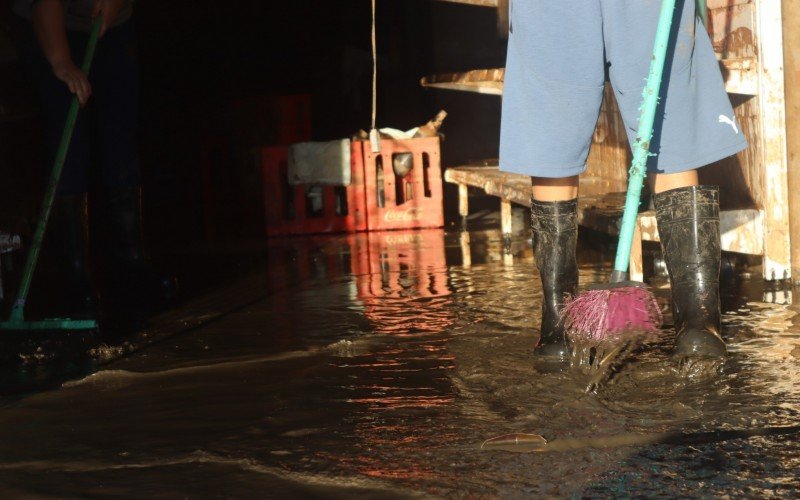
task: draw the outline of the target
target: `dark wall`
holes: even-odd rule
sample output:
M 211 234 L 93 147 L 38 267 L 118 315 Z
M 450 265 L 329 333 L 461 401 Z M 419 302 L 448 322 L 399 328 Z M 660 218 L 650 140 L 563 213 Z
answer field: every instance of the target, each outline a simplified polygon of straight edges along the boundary
M 260 235 L 259 169 L 252 156 L 253 148 L 274 142 L 279 124 L 259 122 L 257 127 L 247 114 L 260 112 L 258 105 L 274 95 L 309 94 L 312 100 L 312 139 L 323 140 L 346 137 L 358 129 L 369 127 L 371 97 L 370 0 L 234 0 L 227 2 L 204 0 L 138 1 L 135 6 L 141 68 L 141 160 L 147 195 L 151 238 L 166 247 L 205 240 Z M 495 34 L 494 12 L 490 9 L 442 3 L 429 0 L 377 0 L 379 60 L 378 125 L 406 129 L 424 123 L 442 108 L 450 112 L 444 127 L 443 159 L 448 166 L 472 159 L 497 156 L 500 98 L 420 88 L 419 77 L 433 73 L 504 65 L 504 43 Z M 7 76 L 10 68 L 15 75 L 18 69 L 13 62 L 4 62 L 0 102 L 8 99 L 20 82 Z M 14 168 L 0 164 L 3 191 L 14 176 Z M 27 136 L 35 135 L 35 110 L 31 112 Z M 17 151 L 14 156 L 39 161 L 38 155 Z M 207 173 L 209 163 L 214 174 L 209 179 Z M 2 21 L 10 16 L 5 6 Z M 32 148 L 19 140 L 20 148 Z

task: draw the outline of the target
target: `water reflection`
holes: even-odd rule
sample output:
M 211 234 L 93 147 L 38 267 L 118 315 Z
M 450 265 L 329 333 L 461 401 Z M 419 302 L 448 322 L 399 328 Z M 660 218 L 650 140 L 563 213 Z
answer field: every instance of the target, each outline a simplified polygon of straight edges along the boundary
M 350 290 L 347 313 L 361 317 L 361 331 L 333 343 L 330 355 L 321 360 L 327 365 L 324 391 L 338 402 L 327 402 L 326 409 L 340 404 L 344 415 L 339 423 L 346 429 L 349 452 L 343 453 L 308 445 L 309 449 L 317 448 L 315 460 L 332 463 L 341 474 L 400 481 L 435 481 L 438 475 L 435 467 L 419 462 L 418 458 L 440 439 L 457 439 L 457 430 L 444 431 L 449 414 L 456 410 L 457 391 L 452 382 L 455 359 L 448 349 L 450 331 L 458 321 L 458 310 L 453 301 L 453 290 L 461 286 L 450 283 L 446 258 L 446 238 L 443 230 L 420 230 L 347 235 L 330 238 L 306 238 L 281 241 L 282 249 L 275 252 L 287 265 L 275 271 L 272 279 L 277 281 L 315 283 L 298 296 L 308 296 L 321 285 L 330 294 L 330 285 L 321 284 L 335 282 Z M 306 336 L 315 334 L 313 310 L 320 307 L 329 311 L 338 301 L 320 297 L 318 301 L 305 300 L 302 307 L 311 317 L 292 317 L 297 333 Z M 276 299 L 274 306 L 285 311 L 299 310 L 297 292 Z M 327 339 L 335 327 L 329 324 Z
M 499 232 L 472 232 L 469 237 L 437 231 L 276 240 L 271 248 L 269 275 L 272 294 L 265 300 L 114 364 L 94 376 L 0 408 L 0 492 L 6 496 L 150 496 L 408 497 L 417 495 L 483 497 L 598 496 L 792 496 L 795 492 L 800 443 L 796 434 L 770 434 L 767 430 L 800 423 L 800 329 L 796 306 L 763 303 L 761 283 L 745 277 L 725 288 L 724 333 L 733 353 L 719 376 L 701 380 L 682 379 L 667 354 L 673 335 L 668 331 L 645 346 L 596 396 L 583 393 L 588 375 L 578 372 L 538 373 L 531 360 L 542 299 L 527 239 L 513 239 L 509 262 Z M 601 438 L 628 445 L 603 448 L 586 447 L 544 455 L 479 450 L 484 439 L 511 433 L 538 433 L 552 443 Z M 610 269 L 602 250 L 582 253 L 582 283 L 605 280 Z M 649 445 L 626 436 L 676 432 L 697 438 Z M 657 289 L 660 302 L 666 307 L 668 289 Z
M 359 301 L 363 304 L 364 315 L 372 322 L 376 333 L 396 335 L 411 335 L 441 332 L 453 323 L 454 317 L 450 306 L 452 293 L 447 282 L 447 267 L 445 257 L 445 236 L 442 230 L 381 232 L 358 235 L 359 243 L 353 247 L 357 250 L 351 254 Z

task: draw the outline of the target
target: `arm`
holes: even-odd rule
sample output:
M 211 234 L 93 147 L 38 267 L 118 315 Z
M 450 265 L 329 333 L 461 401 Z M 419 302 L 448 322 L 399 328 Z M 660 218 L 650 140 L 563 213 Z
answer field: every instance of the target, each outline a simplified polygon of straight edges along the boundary
M 39 0 L 32 8 L 32 17 L 35 34 L 46 59 L 50 64 L 55 76 L 66 84 L 71 92 L 77 96 L 81 104 L 85 104 L 91 94 L 91 87 L 86 76 L 75 64 L 71 56 L 66 33 L 65 22 L 65 9 L 61 0 Z
M 113 25 L 126 3 L 126 0 L 94 0 L 93 17 L 103 14 L 103 22 L 101 27 L 100 36 L 102 37 L 109 28 Z

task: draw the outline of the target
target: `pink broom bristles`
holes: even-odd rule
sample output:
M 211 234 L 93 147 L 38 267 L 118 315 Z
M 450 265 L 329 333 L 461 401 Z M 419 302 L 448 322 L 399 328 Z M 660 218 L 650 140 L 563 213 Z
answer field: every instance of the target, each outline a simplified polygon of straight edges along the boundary
M 610 340 L 627 332 L 656 332 L 662 323 L 662 316 L 657 302 L 653 294 L 643 287 L 632 286 L 593 290 L 580 294 L 566 303 L 562 313 L 563 321 L 568 335 L 586 341 L 601 341 Z

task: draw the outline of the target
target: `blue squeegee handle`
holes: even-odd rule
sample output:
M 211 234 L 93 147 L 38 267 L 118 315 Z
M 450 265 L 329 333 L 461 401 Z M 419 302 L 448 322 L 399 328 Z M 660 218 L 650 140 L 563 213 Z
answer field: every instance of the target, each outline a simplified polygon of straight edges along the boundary
M 632 243 L 640 202 L 641 193 L 646 173 L 646 167 L 653 130 L 667 51 L 675 9 L 676 0 L 662 0 L 654 46 L 649 72 L 643 94 L 636 140 L 634 143 L 632 164 L 630 168 L 625 206 L 621 224 L 612 282 L 627 280 Z
M 74 95 L 69 108 L 66 121 L 41 208 L 37 224 L 28 253 L 17 298 L 13 307 L 11 315 L 11 319 L 22 319 L 22 314 L 34 271 L 36 267 L 45 232 L 52 208 L 55 196 L 73 133 L 79 110 L 79 99 Z M 88 76 L 99 37 L 99 33 L 102 25 L 102 15 L 98 15 L 93 24 L 90 36 L 85 52 L 81 68 L 84 74 Z

